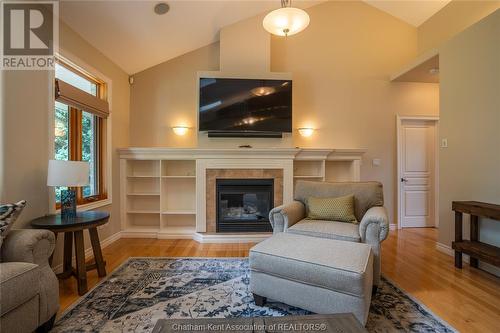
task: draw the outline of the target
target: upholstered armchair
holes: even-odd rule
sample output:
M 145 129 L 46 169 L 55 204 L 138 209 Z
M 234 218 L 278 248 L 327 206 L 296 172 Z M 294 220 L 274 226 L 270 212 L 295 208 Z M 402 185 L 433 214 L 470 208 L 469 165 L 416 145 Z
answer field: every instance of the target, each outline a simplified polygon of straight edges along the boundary
M 0 272 L 0 332 L 47 332 L 52 328 L 59 305 L 59 290 L 58 281 L 49 264 L 48 260 L 54 250 L 55 244 L 55 237 L 53 233 L 47 230 L 21 229 L 10 231 L 4 240 L 1 249 Z
M 389 227 L 387 212 L 384 206 L 382 184 L 378 182 L 350 182 L 336 183 L 305 181 L 297 181 L 295 189 L 294 201 L 289 204 L 276 207 L 270 211 L 269 217 L 274 233 L 287 232 L 315 237 L 326 238 L 354 242 L 362 242 L 371 245 L 374 257 L 374 287 L 378 286 L 380 280 L 381 262 L 381 242 L 387 238 Z M 352 223 L 307 219 L 306 202 L 308 197 L 338 197 L 354 194 L 354 212 L 358 223 Z

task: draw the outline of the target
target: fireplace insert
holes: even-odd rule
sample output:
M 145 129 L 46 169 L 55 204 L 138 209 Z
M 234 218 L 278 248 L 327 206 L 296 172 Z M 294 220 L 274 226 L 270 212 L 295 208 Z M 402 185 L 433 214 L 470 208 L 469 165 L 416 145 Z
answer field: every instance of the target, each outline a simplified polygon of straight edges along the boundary
M 274 179 L 216 179 L 217 203 L 217 215 L 216 228 L 217 232 L 268 232 L 272 231 L 268 215 L 274 204 Z

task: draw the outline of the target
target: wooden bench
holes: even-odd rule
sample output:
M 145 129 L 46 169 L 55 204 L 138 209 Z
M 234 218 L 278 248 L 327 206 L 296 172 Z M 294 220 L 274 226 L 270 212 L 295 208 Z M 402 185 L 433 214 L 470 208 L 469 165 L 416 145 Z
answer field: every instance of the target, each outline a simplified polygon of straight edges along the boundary
M 473 201 L 453 201 L 452 208 L 455 213 L 455 240 L 452 244 L 452 247 L 455 251 L 455 267 L 462 268 L 462 252 L 470 256 L 470 267 L 478 268 L 478 260 L 500 267 L 500 248 L 489 244 L 483 243 L 479 241 L 479 217 L 485 217 L 500 222 L 500 205 Z M 463 240 L 462 232 L 463 214 L 470 214 L 470 240 Z

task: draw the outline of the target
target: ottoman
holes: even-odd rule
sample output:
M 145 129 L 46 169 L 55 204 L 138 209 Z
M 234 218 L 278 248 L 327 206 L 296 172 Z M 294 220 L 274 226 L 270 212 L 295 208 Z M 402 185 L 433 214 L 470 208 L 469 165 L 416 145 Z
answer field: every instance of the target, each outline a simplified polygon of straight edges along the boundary
M 254 246 L 250 251 L 250 289 L 253 294 L 257 305 L 264 305 L 267 298 L 304 309 L 319 314 L 344 313 L 353 313 L 362 324 L 366 324 L 371 298 L 373 274 L 373 257 L 370 245 L 359 243 L 319 238 L 288 233 L 279 233 Z

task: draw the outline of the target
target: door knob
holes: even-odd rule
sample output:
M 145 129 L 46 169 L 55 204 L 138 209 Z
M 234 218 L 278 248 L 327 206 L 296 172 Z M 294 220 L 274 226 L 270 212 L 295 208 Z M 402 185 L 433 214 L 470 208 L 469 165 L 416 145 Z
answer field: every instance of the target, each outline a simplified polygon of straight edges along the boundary
M 409 181 L 405 178 L 401 178 L 401 182 L 406 182 Z

